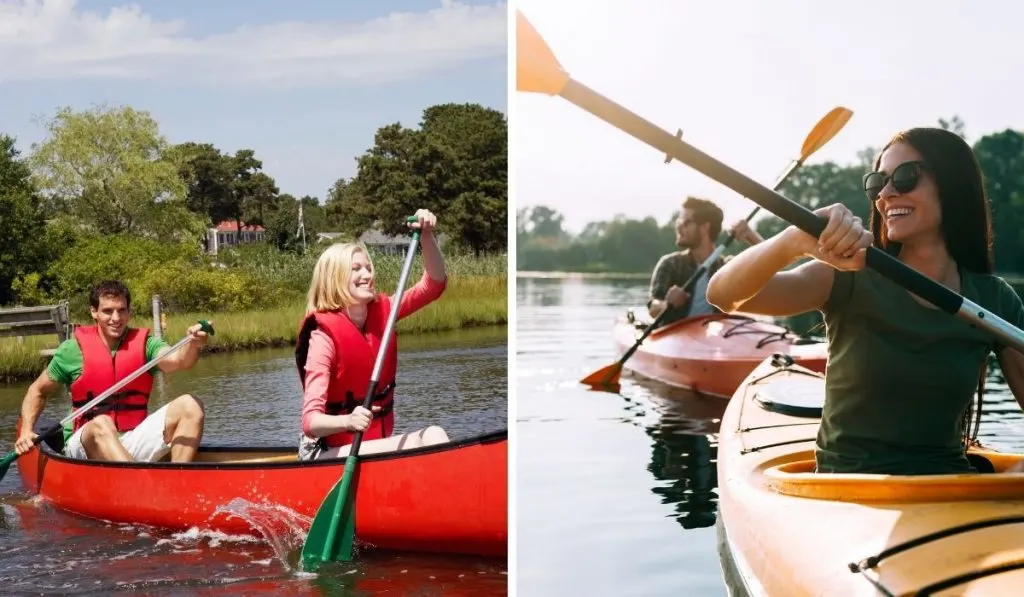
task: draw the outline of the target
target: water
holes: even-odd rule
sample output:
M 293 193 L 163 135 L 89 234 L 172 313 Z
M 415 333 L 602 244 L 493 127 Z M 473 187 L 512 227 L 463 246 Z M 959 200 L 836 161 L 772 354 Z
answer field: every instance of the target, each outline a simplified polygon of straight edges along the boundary
M 601 595 L 685 595 L 698 597 L 727 595 L 716 548 L 716 432 L 727 401 L 701 396 L 623 374 L 620 394 L 592 391 L 579 383 L 580 378 L 619 359 L 611 337 L 612 322 L 628 308 L 646 303 L 647 280 L 517 278 L 517 436 L 517 591 L 530 597 L 572 594 Z M 998 449 L 1024 450 L 1024 417 L 998 370 L 992 366 L 987 384 L 985 414 L 979 435 L 982 442 Z
M 507 566 L 505 560 L 482 558 L 359 551 L 355 562 L 327 564 L 316 574 L 304 573 L 296 565 L 310 519 L 286 510 L 237 500 L 220 508 L 251 521 L 262 532 L 255 536 L 231 536 L 196 529 L 178 532 L 85 520 L 60 512 L 24 491 L 14 466 L 0 482 L 0 594 L 106 594 L 112 592 L 151 595 L 359 595 L 383 592 L 402 595 L 507 595 Z M 440 424 L 453 440 L 507 428 L 507 366 L 506 327 L 448 333 L 400 337 L 395 433 Z M 156 406 L 187 391 L 205 400 L 207 414 L 204 445 L 296 445 L 300 427 L 298 382 L 291 348 L 203 356 L 192 370 L 166 376 Z M 0 387 L 0 452 L 5 453 L 14 440 L 13 429 L 27 384 Z M 57 420 L 66 414 L 66 402 L 54 396 L 43 415 Z

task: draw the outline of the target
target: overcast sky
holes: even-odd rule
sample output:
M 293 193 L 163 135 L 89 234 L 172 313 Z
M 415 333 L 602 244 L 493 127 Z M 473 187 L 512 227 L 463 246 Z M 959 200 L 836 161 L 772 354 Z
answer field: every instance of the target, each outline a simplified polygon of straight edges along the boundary
M 1020 27 L 1024 20 L 1024 4 L 1006 2 L 972 3 L 965 0 L 826 2 L 803 0 L 698 2 L 689 0 L 517 0 L 516 5 L 546 40 L 571 76 L 671 133 L 682 127 L 686 142 L 769 186 L 798 151 L 811 127 L 834 106 L 844 105 L 855 113 L 839 135 L 808 162 L 854 163 L 857 152 L 868 146 L 877 147 L 896 131 L 959 115 L 964 121 L 969 142 L 989 133 L 1024 126 L 1024 103 L 1020 79 L 1024 66 Z M 689 194 L 710 198 L 722 204 L 728 222 L 744 217 L 755 205 L 677 161 L 665 166 L 661 153 L 560 98 L 517 92 L 513 99 L 517 205 L 546 204 L 564 213 L 567 228 L 576 233 L 589 221 L 609 219 L 619 212 L 637 218 L 652 215 L 663 222 Z

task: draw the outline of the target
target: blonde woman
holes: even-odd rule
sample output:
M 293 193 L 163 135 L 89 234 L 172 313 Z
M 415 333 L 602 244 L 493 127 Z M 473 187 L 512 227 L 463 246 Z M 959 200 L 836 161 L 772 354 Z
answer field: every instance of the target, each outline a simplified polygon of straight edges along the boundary
M 303 390 L 302 426 L 299 454 L 301 460 L 345 457 L 356 432 L 363 431 L 360 454 L 401 450 L 449 441 L 445 431 L 436 425 L 393 437 L 394 417 L 393 410 L 397 353 L 397 337 L 391 340 L 383 364 L 371 411 L 362 406 L 390 311 L 392 298 L 376 291 L 374 266 L 366 248 L 361 243 L 338 243 L 325 250 L 315 266 L 308 295 L 307 313 L 300 327 L 295 354 L 298 371 Z M 406 317 L 438 299 L 446 288 L 447 277 L 443 258 L 434 235 L 436 216 L 422 208 L 415 213 L 417 220 L 409 225 L 421 229 L 420 245 L 425 269 L 422 279 L 403 294 L 397 318 Z

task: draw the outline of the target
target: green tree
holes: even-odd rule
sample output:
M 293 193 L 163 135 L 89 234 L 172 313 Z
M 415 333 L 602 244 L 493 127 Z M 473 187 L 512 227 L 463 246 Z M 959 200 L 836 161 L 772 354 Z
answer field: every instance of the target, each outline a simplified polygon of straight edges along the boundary
M 839 166 L 834 161 L 803 166 L 791 175 L 780 189 L 780 193 L 792 200 L 812 210 L 836 203 L 843 203 L 867 225 L 870 212 L 870 204 L 864 194 L 862 182 L 863 175 L 866 171 L 862 165 Z M 766 238 L 773 236 L 790 225 L 773 214 L 758 221 L 756 227 L 759 233 Z M 869 150 L 862 153 L 862 158 L 868 155 Z
M 37 177 L 39 189 L 49 200 L 53 210 L 71 214 L 101 234 L 133 233 L 150 235 L 160 239 L 197 240 L 203 231 L 203 224 L 188 211 L 184 202 L 186 187 L 178 175 L 178 165 L 164 155 L 169 146 L 159 132 L 157 122 L 146 112 L 137 111 L 129 107 L 114 108 L 100 106 L 76 113 L 69 108 L 59 108 L 55 117 L 46 123 L 48 139 L 34 146 L 30 162 Z
M 973 148 L 985 178 L 986 192 L 990 201 L 993 226 L 995 262 L 996 270 L 1002 272 L 1024 272 L 1024 252 L 1020 251 L 1024 243 L 1024 135 L 1011 129 L 981 137 Z
M 187 186 L 187 204 L 189 209 L 198 214 L 202 214 L 213 224 L 226 220 L 234 220 L 239 227 L 243 219 L 248 224 L 263 224 L 269 212 L 276 210 L 279 191 L 273 178 L 261 171 L 263 163 L 256 158 L 253 149 L 239 149 L 234 155 L 226 154 L 211 144 L 205 143 L 185 142 L 174 147 L 172 153 L 180 178 Z
M 326 230 L 327 219 L 325 210 L 316 197 L 304 196 L 297 201 L 292 195 L 285 194 L 279 197 L 279 207 L 270 217 L 266 225 L 266 240 L 282 251 L 292 251 L 301 253 L 303 249 L 303 240 L 299 233 L 299 206 L 301 202 L 306 249 L 316 243 L 317 234 Z
M 48 255 L 44 235 L 46 226 L 41 201 L 31 181 L 31 170 L 21 158 L 13 137 L 0 133 L 0 304 L 7 304 L 16 300 L 25 302 L 40 282 L 38 274 L 45 266 Z M 13 285 L 18 287 L 17 297 Z
M 503 113 L 474 104 L 446 104 L 426 108 L 418 130 L 404 128 L 399 122 L 379 128 L 373 146 L 358 159 L 357 184 L 366 206 L 358 206 L 351 202 L 332 209 L 341 219 L 350 218 L 357 222 L 372 221 L 381 231 L 391 234 L 406 234 L 405 217 L 419 208 L 431 209 L 439 216 L 439 231 L 477 252 L 505 250 L 507 243 L 507 123 Z
M 328 193 L 328 197 L 325 205 L 326 225 L 333 230 L 343 232 L 349 235 L 356 236 L 373 226 L 375 218 L 373 204 L 363 193 L 360 187 L 358 178 L 351 179 L 339 178 L 332 186 Z

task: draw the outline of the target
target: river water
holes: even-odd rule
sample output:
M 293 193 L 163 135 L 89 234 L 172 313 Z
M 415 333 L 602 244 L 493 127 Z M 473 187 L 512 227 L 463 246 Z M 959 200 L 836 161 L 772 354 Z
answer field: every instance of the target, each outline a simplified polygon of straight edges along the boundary
M 231 536 L 199 531 L 171 533 L 81 519 L 62 513 L 26 494 L 14 465 L 0 482 L 0 594 L 33 595 L 137 594 L 142 595 L 356 595 L 383 593 L 401 595 L 507 595 L 507 562 L 502 559 L 364 552 L 353 562 L 324 565 L 318 574 L 305 573 L 292 567 L 305 536 L 286 515 L 260 510 L 237 510 L 260 523 L 263 536 Z M 400 337 L 395 433 L 440 424 L 453 440 L 507 428 L 507 327 Z M 205 355 L 192 370 L 165 377 L 156 405 L 188 391 L 205 400 L 207 414 L 203 444 L 224 445 L 295 445 L 300 427 L 298 381 L 291 348 Z M 13 429 L 27 384 L 0 386 L 0 426 L 4 454 L 14 442 Z M 67 414 L 67 403 L 55 396 L 43 415 L 56 420 Z
M 588 373 L 615 362 L 621 355 L 615 350 L 610 332 L 615 318 L 646 301 L 647 280 L 517 277 L 516 347 L 517 593 L 534 597 L 567 595 L 726 596 L 716 545 L 716 432 L 727 401 L 698 395 L 623 374 L 620 394 L 592 391 L 578 381 Z M 980 440 L 994 448 L 1024 450 L 1024 417 L 995 366 L 990 368 Z

